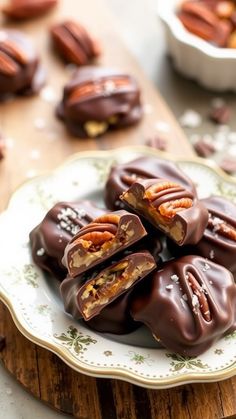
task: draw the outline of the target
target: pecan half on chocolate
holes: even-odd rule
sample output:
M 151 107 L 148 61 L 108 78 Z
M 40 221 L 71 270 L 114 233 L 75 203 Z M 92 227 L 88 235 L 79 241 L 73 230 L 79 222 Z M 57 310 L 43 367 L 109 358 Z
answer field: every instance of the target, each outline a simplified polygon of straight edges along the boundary
M 175 182 L 164 179 L 152 179 L 148 180 L 136 180 L 119 198 L 140 215 L 147 219 L 156 227 L 165 233 L 179 245 L 188 244 L 195 244 L 201 239 L 208 221 L 208 213 L 204 205 L 197 200 L 192 193 L 188 191 L 180 185 Z
M 75 136 L 95 138 L 103 134 L 109 129 L 113 129 L 131 125 L 138 122 L 142 115 L 142 108 L 140 100 L 140 92 L 137 84 L 135 80 L 132 76 L 108 69 L 107 68 L 89 67 L 81 67 L 73 76 L 70 82 L 65 86 L 64 91 L 63 98 L 57 109 L 57 116 L 64 121 L 69 131 Z
M 63 261 L 69 272 L 70 276 L 74 277 L 82 273 L 120 251 L 125 249 L 141 239 L 147 234 L 139 218 L 135 215 L 122 210 L 100 216 L 87 226 L 81 229 L 78 234 L 76 234 L 66 247 L 65 250 Z
M 0 99 L 9 94 L 24 94 L 26 95 L 36 93 L 43 85 L 45 81 L 45 74 L 39 62 L 39 59 L 33 46 L 30 39 L 21 32 L 12 30 L 0 30 Z
M 91 60 L 100 55 L 100 47 L 97 41 L 95 41 L 87 31 L 80 23 L 72 21 L 65 21 L 65 22 L 55 25 L 51 28 L 51 37 L 54 45 L 56 49 L 63 58 L 68 62 L 74 63 L 78 65 L 83 65 L 87 64 Z
M 47 12 L 53 8 L 58 4 L 58 0 L 8 0 L 8 4 L 2 8 L 2 12 L 9 18 L 17 20 L 21 20 L 33 18 L 38 16 Z

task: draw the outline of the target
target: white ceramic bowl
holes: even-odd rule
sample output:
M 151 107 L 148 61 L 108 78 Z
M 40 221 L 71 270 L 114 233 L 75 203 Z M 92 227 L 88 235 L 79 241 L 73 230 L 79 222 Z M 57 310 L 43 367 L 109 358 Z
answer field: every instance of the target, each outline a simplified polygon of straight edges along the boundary
M 216 47 L 187 31 L 176 15 L 176 10 L 181 2 L 178 0 L 159 0 L 158 9 L 158 14 L 164 25 L 166 36 L 168 51 L 173 60 L 175 68 L 184 75 L 199 82 L 202 85 L 210 89 L 219 91 L 232 90 L 236 91 L 236 50 L 234 49 Z

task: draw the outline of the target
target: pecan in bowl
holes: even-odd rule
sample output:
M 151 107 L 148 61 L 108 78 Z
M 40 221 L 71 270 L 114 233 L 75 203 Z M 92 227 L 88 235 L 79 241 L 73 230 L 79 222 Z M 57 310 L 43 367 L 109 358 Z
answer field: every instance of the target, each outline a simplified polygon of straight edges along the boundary
M 90 66 L 84 66 L 77 70 L 69 83 L 65 86 L 62 100 L 57 108 L 57 116 L 64 121 L 68 130 L 75 136 L 95 138 L 103 134 L 109 129 L 114 129 L 131 125 L 137 123 L 140 119 L 142 115 L 142 108 L 140 98 L 140 91 L 136 81 L 133 77 L 115 70 Z
M 84 65 L 89 63 L 89 61 L 99 56 L 101 52 L 99 44 L 88 32 L 80 23 L 74 21 L 68 20 L 61 23 L 55 25 L 50 29 L 51 38 L 55 48 L 62 57 L 66 62 L 73 63 L 79 66 Z

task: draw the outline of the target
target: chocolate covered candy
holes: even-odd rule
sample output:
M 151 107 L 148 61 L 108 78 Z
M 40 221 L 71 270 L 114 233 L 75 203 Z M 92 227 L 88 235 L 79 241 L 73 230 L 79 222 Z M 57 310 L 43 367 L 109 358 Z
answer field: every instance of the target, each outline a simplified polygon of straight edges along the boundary
M 121 202 L 120 195 L 130 187 L 136 180 L 156 178 L 165 178 L 178 183 L 191 192 L 196 196 L 196 190 L 192 181 L 172 162 L 154 157 L 141 157 L 124 164 L 118 164 L 111 169 L 105 188 L 104 199 L 107 207 L 112 210 L 124 208 L 124 203 Z
M 58 4 L 58 0 L 8 0 L 8 2 L 2 9 L 2 11 L 8 18 L 16 20 L 22 20 L 34 18 L 46 13 L 53 8 Z
M 79 66 L 87 64 L 90 60 L 100 55 L 100 48 L 97 41 L 94 40 L 83 26 L 77 22 L 69 20 L 58 24 L 57 24 L 52 27 L 50 32 L 53 43 L 56 49 L 59 53 L 67 62 L 74 63 Z
M 221 266 L 198 256 L 186 256 L 176 260 L 167 262 L 162 270 L 156 271 L 143 283 L 133 299 L 131 306 L 131 313 L 135 320 L 142 322 L 149 327 L 154 337 L 158 340 L 169 350 L 185 356 L 197 356 L 205 351 L 222 336 L 236 329 L 236 286 L 232 275 L 228 270 Z
M 110 333 L 118 335 L 130 333 L 142 325 L 138 322 L 133 320 L 132 316 L 130 314 L 130 298 L 132 294 L 132 290 L 126 292 L 116 299 L 111 303 L 103 308 L 99 314 L 90 319 L 91 320 L 86 321 L 86 325 L 95 330 L 102 333 Z
M 29 95 L 38 92 L 45 82 L 45 75 L 40 64 L 38 56 L 33 45 L 28 37 L 21 32 L 13 30 L 0 29 L 0 100 L 3 100 L 7 95 L 14 94 Z
M 138 216 L 137 216 L 126 211 L 122 210 L 102 215 L 87 226 L 81 229 L 72 239 L 65 248 L 65 253 L 63 259 L 63 264 L 67 267 L 70 276 L 74 277 L 99 264 L 118 252 L 125 249 L 141 239 L 147 234 Z
M 51 208 L 40 224 L 31 231 L 30 236 L 30 242 L 33 259 L 36 265 L 52 274 L 58 278 L 64 278 L 67 272 L 65 267 L 61 262 L 66 245 L 77 232 L 83 227 L 91 222 L 96 217 L 103 214 L 105 211 L 97 207 L 92 203 L 88 201 L 79 201 L 74 203 L 64 202 L 60 202 Z
M 234 204 L 222 197 L 213 196 L 202 200 L 201 200 L 208 210 L 209 214 L 209 218 L 207 227 L 205 230 L 202 238 L 196 246 L 196 252 L 202 256 L 211 259 L 211 260 L 224 266 L 230 270 L 234 275 L 236 272 L 236 207 Z
M 191 254 L 195 254 L 200 255 L 227 268 L 235 275 L 236 273 L 236 207 L 233 203 L 222 197 L 218 196 L 211 196 L 211 197 L 200 200 L 208 210 L 209 214 L 209 218 L 208 223 L 201 240 L 195 246 L 185 246 L 181 247 L 177 246 L 172 242 L 168 241 L 168 247 L 170 251 L 175 257 Z
M 138 180 L 133 183 L 128 190 L 121 195 L 121 199 L 133 210 L 144 217 L 156 227 L 166 234 L 179 245 L 188 244 L 195 244 L 200 240 L 207 224 L 208 218 L 208 211 L 201 202 L 196 199 L 192 193 L 177 183 L 164 179 L 151 179 L 147 180 Z
M 115 258 L 116 261 L 108 262 L 102 267 L 98 266 L 95 270 L 87 272 L 81 276 L 73 278 L 67 278 L 61 285 L 61 292 L 66 311 L 71 313 L 74 318 L 80 318 L 81 314 L 85 320 L 89 320 L 100 313 L 102 309 L 108 305 L 122 294 L 128 290 L 136 283 L 152 271 L 156 266 L 155 260 L 148 251 L 131 253 L 127 252 L 122 255 Z
M 133 77 L 115 70 L 105 68 L 89 67 L 82 68 L 75 72 L 71 80 L 64 88 L 63 98 L 57 109 L 57 114 L 65 123 L 67 128 L 73 135 L 81 137 L 89 137 L 94 138 L 104 133 L 111 128 L 117 128 L 127 126 L 138 122 L 142 115 L 142 109 L 140 101 L 140 93 L 138 85 Z

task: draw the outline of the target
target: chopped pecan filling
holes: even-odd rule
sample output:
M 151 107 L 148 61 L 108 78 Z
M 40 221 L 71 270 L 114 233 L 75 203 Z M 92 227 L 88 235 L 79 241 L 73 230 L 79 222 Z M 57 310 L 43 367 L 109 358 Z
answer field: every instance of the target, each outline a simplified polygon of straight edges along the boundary
M 129 261 L 123 261 L 117 264 L 103 272 L 103 274 L 95 279 L 89 283 L 83 292 L 81 296 L 81 301 L 83 305 L 83 313 L 85 318 L 89 318 L 94 312 L 98 306 L 102 306 L 103 304 L 107 304 L 110 300 L 112 298 L 120 292 L 128 288 L 147 270 L 151 269 L 153 265 L 149 261 L 135 267 L 131 273 L 129 270 Z
M 186 278 L 189 284 L 193 294 L 192 299 L 193 312 L 198 313 L 198 311 L 200 311 L 203 317 L 207 322 L 211 321 L 212 316 L 211 315 L 210 309 L 206 295 L 206 291 L 205 290 L 199 283 L 192 273 L 188 272 Z

